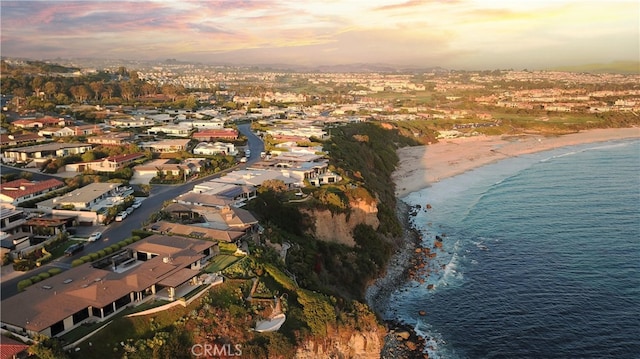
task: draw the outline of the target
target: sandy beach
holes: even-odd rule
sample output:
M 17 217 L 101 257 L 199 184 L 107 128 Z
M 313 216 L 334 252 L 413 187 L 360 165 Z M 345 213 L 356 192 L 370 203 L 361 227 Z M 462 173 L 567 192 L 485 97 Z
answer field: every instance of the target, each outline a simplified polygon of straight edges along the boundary
M 440 142 L 426 146 L 406 147 L 398 150 L 400 162 L 393 175 L 393 179 L 396 185 L 396 198 L 402 198 L 411 193 L 439 181 L 500 160 L 521 155 L 554 149 L 561 147 L 621 139 L 640 138 L 640 126 L 631 128 L 595 129 L 560 136 L 548 137 L 537 135 L 479 136 L 440 140 Z

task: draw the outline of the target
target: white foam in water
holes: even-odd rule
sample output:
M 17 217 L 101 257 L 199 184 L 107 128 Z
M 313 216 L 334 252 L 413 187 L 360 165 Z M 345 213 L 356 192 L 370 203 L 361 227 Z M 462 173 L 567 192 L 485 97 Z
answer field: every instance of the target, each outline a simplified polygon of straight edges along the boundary
M 428 355 L 429 358 L 438 359 L 456 359 L 460 357 L 448 347 L 446 342 L 440 333 L 435 330 L 431 325 L 418 318 L 414 328 L 415 333 L 425 339 L 425 351 Z

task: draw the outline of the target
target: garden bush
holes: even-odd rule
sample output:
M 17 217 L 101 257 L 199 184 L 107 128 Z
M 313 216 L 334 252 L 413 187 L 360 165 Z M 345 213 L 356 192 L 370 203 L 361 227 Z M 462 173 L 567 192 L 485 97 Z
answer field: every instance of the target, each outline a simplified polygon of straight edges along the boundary
M 47 271 L 51 276 L 56 275 L 62 272 L 63 271 L 59 268 L 52 268 Z
M 18 291 L 22 291 L 27 287 L 33 284 L 33 283 L 31 280 L 27 279 L 26 280 L 22 280 L 18 282 L 17 287 L 18 287 Z

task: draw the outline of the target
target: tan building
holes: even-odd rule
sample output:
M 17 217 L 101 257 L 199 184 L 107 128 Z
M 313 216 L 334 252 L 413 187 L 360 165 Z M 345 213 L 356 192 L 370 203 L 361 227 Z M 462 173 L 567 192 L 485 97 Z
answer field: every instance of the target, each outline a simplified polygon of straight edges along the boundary
M 103 321 L 126 307 L 137 304 L 162 293 L 163 297 L 175 300 L 177 291 L 192 288 L 203 267 L 218 251 L 217 242 L 162 235 L 153 235 L 128 246 L 117 253 L 98 261 L 81 265 L 28 287 L 22 292 L 2 301 L 1 323 L 2 327 L 17 333 L 32 336 L 39 333 L 48 336 L 58 336 L 86 322 Z

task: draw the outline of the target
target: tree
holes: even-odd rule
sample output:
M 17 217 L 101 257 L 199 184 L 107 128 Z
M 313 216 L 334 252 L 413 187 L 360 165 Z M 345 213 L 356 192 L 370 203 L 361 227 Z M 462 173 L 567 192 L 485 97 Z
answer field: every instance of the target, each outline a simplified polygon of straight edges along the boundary
M 287 187 L 284 181 L 276 179 L 272 179 L 268 180 L 265 180 L 260 187 L 259 191 L 262 192 L 270 190 L 276 193 L 282 193 L 286 191 Z
M 43 335 L 37 335 L 35 339 L 36 343 L 30 346 L 28 350 L 29 354 L 35 356 L 40 359 L 68 359 L 69 357 L 63 348 L 59 341 L 53 338 L 49 338 Z
M 98 101 L 105 91 L 105 86 L 103 82 L 99 81 L 94 81 L 89 84 L 89 86 L 93 92 L 94 94 L 94 99 Z
M 81 155 L 81 157 L 83 162 L 87 162 L 94 161 L 96 158 L 94 151 L 88 151 Z
M 59 87 L 57 83 L 50 81 L 44 84 L 44 91 L 47 96 L 47 98 L 53 98 L 57 93 L 59 89 Z

